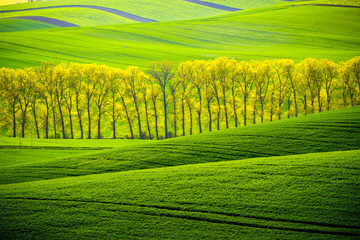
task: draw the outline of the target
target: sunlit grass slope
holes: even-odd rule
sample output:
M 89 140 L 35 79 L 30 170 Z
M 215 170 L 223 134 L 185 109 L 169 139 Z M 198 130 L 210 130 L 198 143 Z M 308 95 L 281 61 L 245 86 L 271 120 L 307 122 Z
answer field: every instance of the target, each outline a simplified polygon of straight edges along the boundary
M 25 31 L 39 29 L 52 28 L 57 26 L 54 26 L 54 25 L 36 21 L 20 19 L 0 19 L 0 32 L 6 32 L 21 31 Z
M 93 9 L 77 8 L 59 8 L 57 9 L 48 9 L 28 11 L 4 13 L 0 13 L 0 18 L 5 18 L 23 16 L 40 16 L 44 17 L 53 18 L 64 21 L 69 22 L 81 26 L 105 25 L 124 24 L 131 23 L 135 23 L 135 21 L 102 11 L 97 10 Z M 3 27 L 0 21 L 0 31 Z
M 34 31 L 30 33 L 22 32 L 0 33 L 0 40 L 1 48 L 0 65 L 14 67 L 34 66 L 45 60 L 52 60 L 56 62 L 65 62 L 98 63 L 121 67 L 132 65 L 146 67 L 149 61 L 169 59 L 177 62 L 194 59 L 206 59 L 224 56 L 248 60 L 258 60 L 280 58 L 289 58 L 299 61 L 307 57 L 326 58 L 336 61 L 347 60 L 360 54 L 360 9 L 337 7 L 303 6 L 301 7 L 275 7 L 241 11 L 212 18 L 197 20 L 174 22 L 153 23 L 66 29 L 54 29 Z
M 34 162 L 22 165 L 4 167 L 0 168 L 0 183 L 12 183 L 92 174 L 164 167 L 191 164 L 252 158 L 259 157 L 282 156 L 309 153 L 360 149 L 360 107 L 345 109 L 261 124 L 184 137 L 175 138 L 162 141 L 147 141 L 139 142 L 114 149 L 104 150 L 98 153 L 53 160 L 52 159 Z
M 0 193 L 0 213 L 1 219 L 0 238 L 5 239 L 85 239 L 215 239 L 358 239 L 360 234 L 359 184 L 360 150 L 310 154 L 292 156 L 261 158 L 144 170 L 104 174 L 16 184 L 2 185 Z
M 181 20 L 205 17 L 226 13 L 226 11 L 211 8 L 188 2 L 181 0 L 168 0 L 164 1 L 154 0 L 104 0 L 100 1 L 96 0 L 53 0 L 49 1 L 30 3 L 5 6 L 0 7 L 0 10 L 11 10 L 44 7 L 66 5 L 93 5 L 116 9 L 122 11 L 143 17 L 159 21 Z

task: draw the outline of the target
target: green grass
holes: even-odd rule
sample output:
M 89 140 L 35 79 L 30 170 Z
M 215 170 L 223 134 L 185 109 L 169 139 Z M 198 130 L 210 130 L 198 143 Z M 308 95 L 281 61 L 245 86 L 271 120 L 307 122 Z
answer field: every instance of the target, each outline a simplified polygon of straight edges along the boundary
M 81 239 L 85 238 L 102 239 L 225 239 L 354 239 L 360 237 L 359 178 L 360 150 L 338 152 L 309 154 L 293 156 L 262 158 L 193 165 L 87 176 L 7 185 L 2 185 L 0 193 L 2 227 L 0 233 L 2 239 L 22 238 L 41 239 Z
M 3 18 L 23 16 L 40 16 L 44 17 L 53 18 L 64 21 L 69 22 L 81 26 L 106 25 L 135 23 L 135 21 L 102 11 L 97 10 L 93 9 L 77 8 L 62 8 L 60 9 L 49 9 L 29 11 L 5 13 L 1 13 L 0 17 Z M 3 27 L 0 23 L 0 32 Z
M 146 67 L 149 61 L 168 59 L 176 62 L 195 59 L 206 59 L 224 56 L 247 60 L 262 60 L 267 59 L 290 58 L 298 62 L 307 57 L 326 58 L 336 61 L 345 61 L 359 54 L 360 38 L 360 24 L 359 17 L 360 9 L 332 7 L 304 6 L 300 7 L 274 7 L 243 11 L 206 19 L 186 21 L 143 24 L 132 24 L 113 26 L 88 27 L 69 29 L 52 29 L 27 32 L 0 33 L 2 51 L 0 58 L 0 65 L 10 67 L 21 67 L 38 65 L 41 61 L 48 60 L 59 62 L 100 63 L 120 67 L 135 65 Z
M 64 158 L 76 155 L 93 152 L 93 151 L 88 150 L 58 149 L 53 149 L 49 148 L 43 149 L 32 149 L 10 148 L 0 149 L 0 167 L 4 167 L 13 166 L 21 164 L 30 163 L 37 161 L 48 160 L 52 160 Z
M 13 166 L 0 168 L 0 184 L 13 183 L 73 176 L 154 168 L 221 161 L 244 159 L 259 157 L 281 156 L 319 152 L 360 149 L 360 107 L 345 109 L 278 121 L 220 131 L 170 139 L 165 141 L 137 141 L 132 144 L 121 147 L 81 156 L 74 156 L 67 158 L 34 162 L 30 164 Z M 69 143 L 72 140 L 65 140 Z
M 163 21 L 180 20 L 198 18 L 216 15 L 227 12 L 220 10 L 211 8 L 179 0 L 164 1 L 154 0 L 122 0 L 120 5 L 118 0 L 108 0 L 104 1 L 90 0 L 51 0 L 53 1 L 48 1 L 4 6 L 0 7 L 0 10 L 10 10 L 43 7 L 65 5 L 92 5 L 106 7 L 115 9 L 158 21 Z
M 21 31 L 25 31 L 39 29 L 51 28 L 55 27 L 54 25 L 41 22 L 34 21 L 30 20 L 18 19 L 0 19 L 0 32 L 8 32 Z

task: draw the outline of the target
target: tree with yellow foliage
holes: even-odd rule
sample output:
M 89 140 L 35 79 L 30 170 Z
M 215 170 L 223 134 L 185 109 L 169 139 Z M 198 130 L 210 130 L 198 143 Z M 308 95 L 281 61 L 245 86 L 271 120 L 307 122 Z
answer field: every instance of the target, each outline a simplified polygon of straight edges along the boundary
M 167 61 L 162 61 L 160 62 L 154 62 L 149 64 L 148 71 L 150 75 L 154 78 L 159 85 L 161 90 L 163 99 L 164 115 L 165 138 L 166 140 L 168 137 L 168 128 L 167 119 L 168 117 L 167 112 L 167 108 L 169 101 L 167 97 L 168 86 L 175 74 L 175 65 L 173 62 Z

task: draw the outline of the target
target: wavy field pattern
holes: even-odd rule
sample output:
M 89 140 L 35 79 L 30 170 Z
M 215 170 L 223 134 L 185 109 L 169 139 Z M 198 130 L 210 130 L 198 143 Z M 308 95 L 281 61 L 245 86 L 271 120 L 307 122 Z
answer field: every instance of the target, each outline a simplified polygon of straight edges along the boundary
M 359 71 L 360 35 L 360 3 L 356 0 L 63 0 L 53 0 L 0 6 L 0 239 L 37 239 L 42 240 L 65 239 L 252 239 L 316 240 L 360 239 L 360 90 Z M 205 98 L 212 96 L 211 104 L 227 118 L 218 129 L 227 129 L 161 140 L 129 139 L 40 139 L 36 117 L 43 135 L 47 126 L 53 128 L 54 135 L 73 133 L 61 119 L 60 114 L 69 122 L 74 121 L 75 131 L 79 131 L 76 117 L 87 114 L 88 119 L 99 119 L 98 126 L 89 127 L 88 133 L 98 127 L 98 137 L 111 136 L 111 130 L 119 136 L 133 124 L 136 134 L 141 132 L 139 110 L 136 117 L 137 100 L 130 101 L 129 87 L 112 85 L 113 89 L 127 89 L 125 99 L 113 101 L 119 124 L 108 125 L 101 136 L 101 120 L 116 123 L 114 114 L 100 111 L 99 105 L 90 105 L 83 113 L 72 100 L 78 99 L 85 106 L 85 94 L 77 98 L 71 94 L 70 79 L 88 78 L 100 80 L 111 79 L 88 68 L 81 72 L 54 71 L 48 67 L 40 74 L 28 68 L 25 75 L 23 68 L 36 66 L 81 66 L 73 63 L 95 63 L 96 68 L 130 69 L 121 79 L 132 79 L 131 69 L 141 72 L 143 78 L 156 78 L 155 61 L 175 66 L 187 63 L 204 82 L 213 81 L 213 92 L 203 94 Z M 233 62 L 245 62 L 254 68 L 251 77 L 257 85 L 250 104 L 238 108 L 234 105 L 234 114 L 226 111 L 226 96 L 231 96 L 231 85 L 226 85 L 220 80 L 222 71 L 216 72 L 210 68 L 199 74 L 201 67 L 191 63 L 200 60 L 226 59 Z M 282 58 L 301 67 L 287 76 L 299 84 L 295 87 L 287 83 L 287 88 L 297 89 L 287 93 L 287 103 L 282 102 L 282 83 L 276 84 L 275 77 L 267 76 L 269 88 L 278 89 L 266 98 L 271 111 L 261 112 L 261 77 L 265 65 Z M 159 133 L 167 135 L 166 112 L 171 123 L 168 129 L 176 129 L 176 101 L 159 90 L 160 97 L 154 101 L 150 114 L 152 124 L 159 120 Z M 193 80 L 187 110 L 196 133 L 201 132 L 201 109 L 206 110 L 198 101 L 204 88 L 196 88 Z M 298 117 L 280 115 L 297 100 L 302 110 Z M 66 103 L 55 93 L 68 80 Z M 277 116 L 279 120 L 259 124 L 260 117 Z M 153 87 L 137 82 L 145 97 Z M 223 97 L 215 99 L 215 87 L 229 88 L 222 92 Z M 280 71 L 275 65 L 270 66 L 280 80 L 287 74 Z M 315 70 L 304 59 L 313 63 L 330 61 Z M 246 119 L 257 120 L 255 124 L 244 127 Z M 121 100 L 134 114 L 124 113 Z M 238 104 L 247 92 L 238 90 Z M 62 115 L 62 109 L 71 105 L 68 116 Z M 47 85 L 33 84 L 35 80 L 55 86 L 45 89 Z M 78 89 L 90 90 L 83 80 Z M 51 19 L 62 21 L 61 25 L 49 24 Z M 161 108 L 159 118 L 155 118 L 156 106 Z M 45 110 L 51 110 L 50 119 L 46 119 Z M 243 109 L 253 110 L 250 118 Z M 0 5 L 18 1 L 2 0 Z M 161 106 L 168 99 L 170 106 Z M 322 113 L 305 115 L 316 110 Z M 186 134 L 193 128 L 186 125 Z M 95 88 L 102 88 L 105 84 L 100 83 Z M 314 92 L 315 82 L 320 90 Z M 241 69 L 239 74 L 246 74 L 245 69 Z M 273 111 L 274 97 L 277 110 Z M 330 77 L 335 85 L 329 86 Z M 350 106 L 339 110 L 329 109 Z M 141 120 L 145 131 L 145 119 Z M 166 91 L 173 91 L 174 85 Z M 96 93 L 99 98 L 105 94 Z
M 177 62 L 186 60 L 214 58 L 220 56 L 224 56 L 247 60 L 257 60 L 283 58 L 289 58 L 299 61 L 309 56 L 317 58 L 326 58 L 336 61 L 343 61 L 358 55 L 360 43 L 358 18 L 360 9 L 305 6 L 303 7 L 287 7 L 242 11 L 215 18 L 182 22 L 149 23 L 133 25 L 97 27 L 66 30 L 57 29 L 41 32 L 1 33 L 2 53 L 0 59 L 1 66 L 16 67 L 34 66 L 45 60 L 52 60 L 58 62 L 100 63 L 118 67 L 125 67 L 136 62 L 138 66 L 146 67 L 149 61 L 168 59 Z M 60 52 L 56 51 L 60 45 L 64 49 Z M 63 46 L 64 42 L 68 42 L 67 46 Z

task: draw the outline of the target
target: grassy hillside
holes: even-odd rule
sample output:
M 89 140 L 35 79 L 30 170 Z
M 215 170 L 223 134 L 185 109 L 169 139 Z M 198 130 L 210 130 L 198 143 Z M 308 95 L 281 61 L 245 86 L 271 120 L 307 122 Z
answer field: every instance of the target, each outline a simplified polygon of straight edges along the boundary
M 339 152 L 308 154 L 295 156 L 260 158 L 236 161 L 231 161 L 116 173 L 112 173 L 8 185 L 2 185 L 0 193 L 0 214 L 2 225 L 0 235 L 1 239 L 68 239 L 98 238 L 105 239 L 175 239 L 301 239 L 359 239 L 360 233 L 359 184 L 360 150 Z
M 67 29 L 54 29 L 25 32 L 0 33 L 1 50 L 0 65 L 14 67 L 34 66 L 45 60 L 52 60 L 56 62 L 65 62 L 98 63 L 121 67 L 132 65 L 147 66 L 149 61 L 166 59 L 176 61 L 181 61 L 193 59 L 206 59 L 225 56 L 248 60 L 257 60 L 280 58 L 289 58 L 299 61 L 307 57 L 326 58 L 336 61 L 347 60 L 354 56 L 359 55 L 360 37 L 360 23 L 359 18 L 360 9 L 336 7 L 304 6 L 300 7 L 274 7 L 242 11 L 207 19 L 178 22 L 172 22 L 137 24 Z
M 153 0 L 122 0 L 120 5 L 118 0 L 108 0 L 104 1 L 90 0 L 54 0 L 48 1 L 31 3 L 5 6 L 1 7 L 0 10 L 10 10 L 43 7 L 65 5 L 92 5 L 106 7 L 115 9 L 126 12 L 146 18 L 153 19 L 159 21 L 180 20 L 198 18 L 216 15 L 227 12 L 220 10 L 211 8 L 195 4 L 180 0 L 163 1 Z
M 61 8 L 57 9 L 50 9 L 27 11 L 19 12 L 1 13 L 0 17 L 3 18 L 22 16 L 40 16 L 58 19 L 64 21 L 72 23 L 81 26 L 106 25 L 135 23 L 135 21 L 115 15 L 116 14 L 106 13 L 106 12 L 93 9 L 77 8 Z M 0 24 L 0 29 L 4 28 Z
M 48 159 L 15 166 L 5 166 L 0 169 L 0 183 L 13 183 L 56 178 L 113 172 L 164 167 L 191 164 L 242 159 L 258 157 L 282 156 L 309 153 L 360 149 L 360 107 L 345 109 L 261 124 L 184 137 L 175 138 L 162 141 L 129 141 L 125 146 L 90 154 L 60 159 Z M 6 157 L 6 149 L 10 148 L 11 142 L 4 144 L 9 147 L 2 149 L 2 154 Z M 68 144 L 72 140 L 66 140 Z M 14 140 L 13 144 L 18 145 Z
M 21 31 L 25 31 L 39 29 L 51 28 L 55 27 L 54 25 L 36 21 L 17 19 L 0 19 L 0 32 L 8 32 Z

